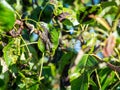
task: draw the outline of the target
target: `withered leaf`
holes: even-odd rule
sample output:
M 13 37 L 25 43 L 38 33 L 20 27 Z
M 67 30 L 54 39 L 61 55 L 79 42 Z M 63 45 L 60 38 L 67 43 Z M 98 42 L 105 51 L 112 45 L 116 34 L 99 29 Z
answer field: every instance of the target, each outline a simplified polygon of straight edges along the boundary
M 110 56 L 114 53 L 113 52 L 115 46 L 116 40 L 115 42 L 115 37 L 111 34 L 105 42 L 105 45 L 103 49 L 103 55 L 106 57 Z

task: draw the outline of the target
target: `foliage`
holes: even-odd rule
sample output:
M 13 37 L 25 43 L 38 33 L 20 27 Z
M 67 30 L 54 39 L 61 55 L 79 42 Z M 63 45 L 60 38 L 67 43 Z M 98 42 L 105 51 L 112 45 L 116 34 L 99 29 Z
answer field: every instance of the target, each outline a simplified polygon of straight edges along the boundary
M 54 90 L 120 90 L 120 28 L 120 0 L 0 0 L 0 90 Z

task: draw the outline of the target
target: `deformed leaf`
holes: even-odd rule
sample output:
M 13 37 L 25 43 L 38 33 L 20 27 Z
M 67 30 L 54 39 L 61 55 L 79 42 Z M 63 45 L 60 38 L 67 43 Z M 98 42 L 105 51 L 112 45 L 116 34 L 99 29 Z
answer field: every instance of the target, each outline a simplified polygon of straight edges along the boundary
M 4 57 L 5 63 L 6 61 L 7 66 L 14 64 L 17 62 L 19 55 L 19 51 L 20 45 L 19 47 L 20 43 L 20 39 L 16 38 L 14 39 L 10 42 L 9 42 L 7 46 L 5 46 L 3 50 Z

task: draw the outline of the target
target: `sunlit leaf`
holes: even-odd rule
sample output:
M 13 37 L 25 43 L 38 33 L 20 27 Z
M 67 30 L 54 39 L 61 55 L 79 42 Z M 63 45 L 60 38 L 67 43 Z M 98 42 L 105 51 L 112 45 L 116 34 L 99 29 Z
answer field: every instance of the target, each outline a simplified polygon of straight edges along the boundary
M 4 0 L 0 0 L 0 31 L 1 29 L 4 33 L 4 31 L 8 31 L 12 29 L 15 22 L 15 13 L 11 6 Z
M 76 67 L 75 70 L 75 71 L 79 71 L 84 68 L 87 70 L 88 70 L 93 67 L 96 67 L 98 65 L 98 61 L 92 56 L 88 54 L 84 54 L 86 55 L 83 55 Z
M 91 14 L 93 15 L 89 15 L 89 17 L 94 19 L 98 22 L 108 30 L 111 30 L 111 28 L 106 20 L 104 18 Z
M 52 50 L 53 54 L 51 55 L 54 55 L 56 49 L 57 49 L 59 42 L 59 33 L 61 33 L 54 28 L 51 28 L 50 34 L 51 38 L 50 37 L 53 47 L 52 45 Z
M 38 43 L 38 47 L 40 51 L 44 53 L 45 51 L 45 45 L 41 39 L 39 37 Z
M 101 89 L 103 90 L 108 89 L 106 88 L 110 86 L 108 85 L 112 85 L 110 84 L 115 83 L 114 79 L 115 80 L 114 76 L 115 78 L 115 74 L 113 70 L 112 72 L 109 68 L 105 68 L 98 73 L 98 74 L 100 78 L 101 85 L 102 85 Z M 112 82 L 111 83 L 111 81 L 112 81 Z

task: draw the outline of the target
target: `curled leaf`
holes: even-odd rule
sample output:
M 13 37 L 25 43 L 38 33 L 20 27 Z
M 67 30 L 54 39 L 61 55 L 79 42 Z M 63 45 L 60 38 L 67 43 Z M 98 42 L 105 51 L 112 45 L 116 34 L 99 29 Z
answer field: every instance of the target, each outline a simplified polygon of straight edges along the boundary
M 115 45 L 116 41 L 115 43 L 115 37 L 112 35 L 111 34 L 105 42 L 105 45 L 103 49 L 103 55 L 106 57 L 110 56 L 114 53 L 113 52 Z

